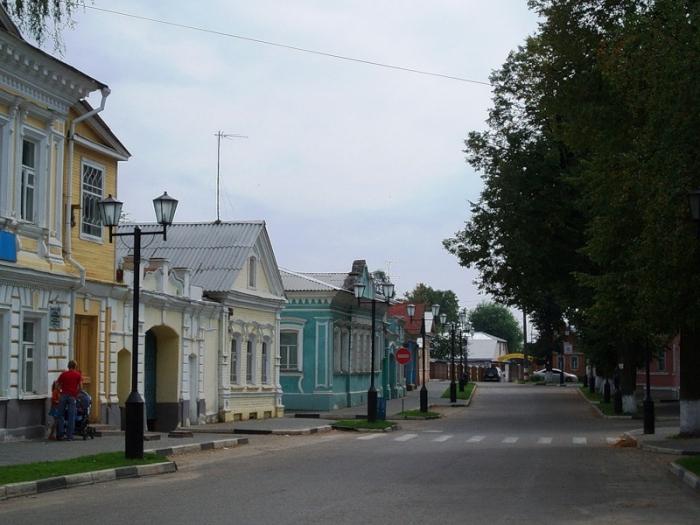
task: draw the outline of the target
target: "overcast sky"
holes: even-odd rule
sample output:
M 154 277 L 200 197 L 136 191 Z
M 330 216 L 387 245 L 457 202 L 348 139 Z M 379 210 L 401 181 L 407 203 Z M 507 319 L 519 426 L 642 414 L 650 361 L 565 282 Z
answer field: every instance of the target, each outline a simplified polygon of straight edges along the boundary
M 250 138 L 221 141 L 221 220 L 265 219 L 279 266 L 296 271 L 349 271 L 354 259 L 366 259 L 371 269 L 387 269 L 401 294 L 422 281 L 434 288 L 455 290 L 462 306 L 473 307 L 481 300 L 473 283 L 476 274 L 459 266 L 456 259 L 443 249 L 441 241 L 461 228 L 468 215 L 468 200 L 477 200 L 482 184 L 479 175 L 464 163 L 463 141 L 470 130 L 483 129 L 491 94 L 488 86 L 380 68 L 87 9 L 77 14 L 76 28 L 66 31 L 64 60 L 110 86 L 112 92 L 102 116 L 133 155 L 119 171 L 119 197 L 132 220 L 154 221 L 151 200 L 165 190 L 180 201 L 176 222 L 216 220 L 217 130 Z M 527 11 L 526 0 L 337 1 L 321 0 L 191 1 L 95 0 L 94 6 L 152 18 L 378 62 L 482 81 L 536 28 L 536 16 Z

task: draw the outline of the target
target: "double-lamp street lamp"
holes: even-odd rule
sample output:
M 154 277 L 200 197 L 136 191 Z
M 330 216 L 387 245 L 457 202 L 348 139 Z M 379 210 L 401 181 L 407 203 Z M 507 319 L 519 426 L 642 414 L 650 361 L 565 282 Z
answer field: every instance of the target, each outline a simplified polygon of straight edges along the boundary
M 375 347 L 376 337 L 375 324 L 376 304 L 377 302 L 389 304 L 394 295 L 394 284 L 385 281 L 381 286 L 384 300 L 376 300 L 377 290 L 376 286 L 372 291 L 372 297 L 368 299 L 364 299 L 366 285 L 362 283 L 356 283 L 354 286 L 354 293 L 359 306 L 363 303 L 371 303 L 372 307 L 371 318 L 371 367 L 370 386 L 368 392 L 367 419 L 370 423 L 376 421 L 377 415 L 377 391 L 375 387 Z
M 466 312 L 462 311 L 459 315 L 459 322 L 454 322 L 449 323 L 449 327 L 451 335 L 451 371 L 450 394 L 450 403 L 456 403 L 457 399 L 457 385 L 455 379 L 455 363 L 454 359 L 455 347 L 455 337 L 457 329 L 461 330 L 462 326 L 466 324 Z M 446 326 L 447 315 L 443 313 L 440 317 L 442 326 Z M 460 338 L 461 340 L 461 333 Z
M 467 313 L 463 310 L 460 314 L 460 339 L 461 361 L 462 365 L 461 372 L 459 379 L 459 389 L 464 393 L 465 387 L 469 380 L 468 375 L 465 371 L 465 368 L 468 364 L 468 345 L 469 337 L 473 335 L 472 326 L 467 320 Z
M 421 322 L 422 352 L 422 384 L 420 392 L 420 411 L 424 413 L 428 412 L 428 393 L 426 383 L 426 355 L 428 351 L 426 344 L 426 333 L 431 331 L 433 321 L 438 317 L 440 306 L 439 304 L 433 304 L 431 308 L 432 314 L 432 318 L 426 320 L 425 312 L 424 310 Z M 407 313 L 412 323 L 415 313 L 415 304 L 407 304 Z
M 113 198 L 111 194 L 98 203 L 98 210 L 103 226 L 109 227 L 109 238 L 111 244 L 114 236 L 133 236 L 133 283 L 132 364 L 131 375 L 132 389 L 125 403 L 125 456 L 130 459 L 143 458 L 144 424 L 144 402 L 138 391 L 139 303 L 140 286 L 141 228 L 136 224 L 132 233 L 120 232 L 114 233 L 113 228 L 119 225 L 123 203 Z M 163 239 L 166 240 L 167 227 L 172 224 L 178 201 L 166 193 L 153 200 L 157 222 L 164 228 L 159 231 L 148 231 L 147 235 L 163 235 Z

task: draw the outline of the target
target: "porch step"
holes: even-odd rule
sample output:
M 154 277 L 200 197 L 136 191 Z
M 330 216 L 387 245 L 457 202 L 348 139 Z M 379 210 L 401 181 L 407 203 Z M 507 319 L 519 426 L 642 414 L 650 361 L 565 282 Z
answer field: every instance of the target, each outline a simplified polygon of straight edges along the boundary
M 177 438 L 189 438 L 193 437 L 193 432 L 192 432 L 188 430 L 175 430 L 168 433 L 168 437 Z
M 149 432 L 145 432 L 144 435 L 144 441 L 153 441 L 160 440 L 161 438 L 161 434 L 157 433 Z

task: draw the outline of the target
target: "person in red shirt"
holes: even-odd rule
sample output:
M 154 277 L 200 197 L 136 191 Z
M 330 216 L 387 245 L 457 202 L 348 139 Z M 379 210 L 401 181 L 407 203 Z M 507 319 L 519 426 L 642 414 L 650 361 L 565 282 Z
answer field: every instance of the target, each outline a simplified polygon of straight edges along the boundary
M 67 416 L 67 421 L 63 417 L 59 417 L 58 424 L 58 434 L 57 439 L 72 440 L 75 428 L 76 410 L 76 399 L 81 388 L 82 378 L 80 373 L 77 369 L 77 363 L 71 359 L 68 364 L 68 370 L 64 371 L 59 377 L 57 382 L 61 390 L 61 394 L 58 408 L 59 414 Z M 64 428 L 67 422 L 67 430 Z

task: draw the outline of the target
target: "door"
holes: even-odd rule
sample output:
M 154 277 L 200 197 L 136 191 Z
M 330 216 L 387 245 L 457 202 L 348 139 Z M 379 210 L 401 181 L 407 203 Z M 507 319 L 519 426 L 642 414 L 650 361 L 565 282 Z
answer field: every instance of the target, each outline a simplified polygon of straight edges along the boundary
M 83 389 L 88 392 L 92 399 L 92 406 L 89 421 L 94 422 L 99 421 L 100 409 L 98 391 L 98 379 L 97 360 L 98 352 L 97 328 L 98 318 L 95 316 L 90 316 L 76 315 L 75 322 L 75 342 L 74 355 L 83 379 Z
M 157 359 L 157 338 L 150 329 L 145 335 L 144 370 L 144 390 L 146 417 L 148 429 L 153 430 L 155 421 L 157 418 L 157 407 L 156 403 L 157 385 L 156 379 L 157 377 L 156 371 Z

